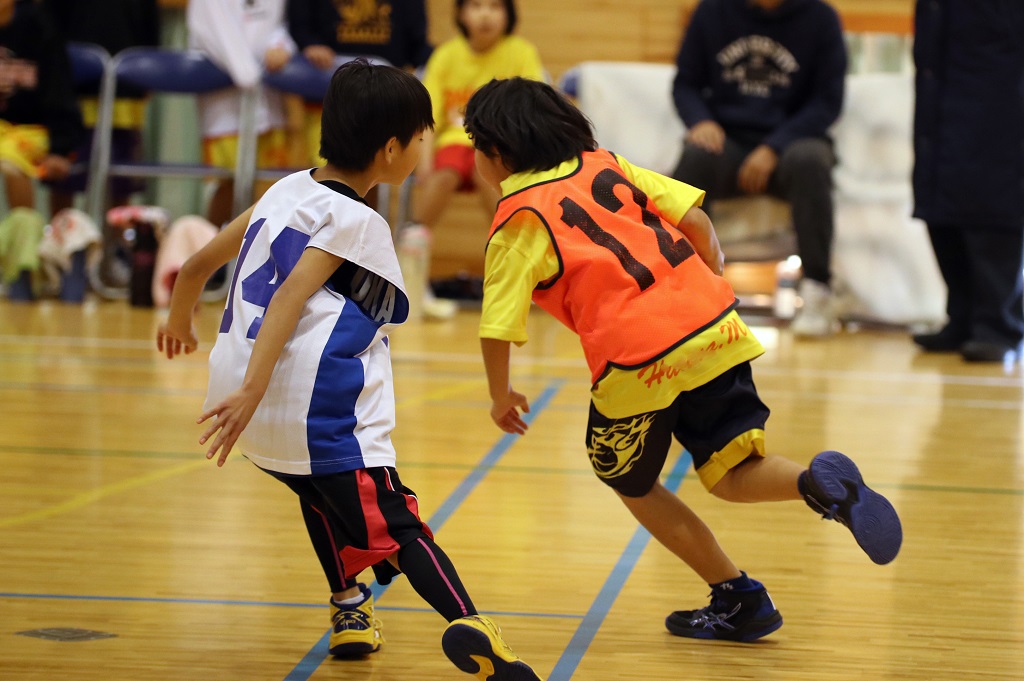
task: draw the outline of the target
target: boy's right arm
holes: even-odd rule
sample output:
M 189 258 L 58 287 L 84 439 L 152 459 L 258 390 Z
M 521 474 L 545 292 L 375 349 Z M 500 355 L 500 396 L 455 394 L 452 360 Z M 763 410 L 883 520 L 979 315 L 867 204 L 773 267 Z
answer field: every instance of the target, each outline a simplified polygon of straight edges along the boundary
M 286 344 L 295 331 L 307 300 L 321 287 L 343 262 L 342 258 L 315 247 L 306 247 L 295 266 L 272 296 L 253 346 L 241 387 L 201 414 L 197 422 L 212 421 L 199 440 L 204 445 L 212 439 L 207 452 L 207 458 L 214 458 L 219 450 L 217 465 L 222 466 L 237 439 L 255 412 L 269 385 L 274 368 Z
M 481 346 L 492 404 L 491 415 L 496 425 L 504 431 L 513 434 L 523 434 L 528 426 L 519 413 L 520 408 L 526 413 L 530 411 L 527 399 L 524 395 L 513 390 L 510 381 L 510 342 L 492 338 L 481 338 Z
M 518 211 L 489 242 L 485 255 L 484 300 L 480 323 L 481 346 L 492 404 L 491 415 L 497 426 L 507 433 L 522 434 L 528 428 L 518 411 L 530 412 L 526 397 L 512 389 L 510 377 L 510 343 L 522 344 L 527 341 L 526 325 L 530 310 L 532 292 L 540 281 L 549 279 L 558 273 L 559 263 L 545 226 L 532 211 Z
M 169 315 L 166 321 L 159 326 L 157 334 L 157 348 L 170 359 L 182 352 L 188 354 L 195 350 L 198 343 L 193 324 L 193 314 L 207 280 L 215 272 L 238 254 L 247 227 L 253 211 L 252 206 L 232 221 L 205 246 L 186 261 L 177 275 L 172 292 Z

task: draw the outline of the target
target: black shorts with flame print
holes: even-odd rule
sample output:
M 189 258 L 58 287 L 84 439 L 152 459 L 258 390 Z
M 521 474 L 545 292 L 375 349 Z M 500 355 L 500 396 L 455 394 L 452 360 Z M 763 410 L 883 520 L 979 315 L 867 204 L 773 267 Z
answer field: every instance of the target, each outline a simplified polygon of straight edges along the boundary
M 606 418 L 591 402 L 587 436 L 587 448 L 593 469 L 601 480 L 624 496 L 639 497 L 649 493 L 661 473 L 674 437 L 689 451 L 702 483 L 709 491 L 732 468 L 751 456 L 764 456 L 764 427 L 770 411 L 758 395 L 753 381 L 749 362 L 743 362 L 697 388 L 683 392 L 665 409 L 614 419 Z

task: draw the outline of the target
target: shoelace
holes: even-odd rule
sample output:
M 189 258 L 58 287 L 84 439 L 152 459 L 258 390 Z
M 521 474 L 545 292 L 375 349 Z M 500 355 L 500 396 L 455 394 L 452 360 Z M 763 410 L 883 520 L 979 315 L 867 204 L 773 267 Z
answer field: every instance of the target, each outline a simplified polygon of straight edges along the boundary
M 360 611 L 339 611 L 335 616 L 333 623 L 335 632 L 339 632 L 350 629 L 355 630 L 364 631 L 368 629 L 366 617 L 360 617 L 355 614 Z M 383 634 L 383 622 L 374 616 L 369 622 L 369 626 L 373 628 L 374 632 L 375 638 L 379 638 L 381 642 L 385 641 Z
M 720 627 L 729 630 L 733 630 L 736 628 L 727 621 L 738 613 L 741 608 L 741 604 L 737 604 L 730 612 L 716 612 L 712 609 L 717 605 L 714 599 L 711 604 L 698 612 L 702 614 L 689 622 L 693 626 L 701 626 L 705 629 L 709 629 L 713 630 Z
M 812 503 L 815 508 L 822 516 L 822 520 L 835 520 L 841 524 L 846 525 L 842 518 L 838 517 L 839 505 L 837 504 L 833 504 L 827 507 L 812 496 L 806 494 L 805 499 Z
M 492 640 L 497 642 L 505 652 L 512 656 L 516 656 L 508 644 L 503 639 L 500 628 L 494 623 L 488 619 L 479 618 L 478 620 L 493 634 Z
M 373 623 L 375 638 L 379 639 L 381 643 L 386 642 L 383 633 L 383 622 L 375 617 L 373 619 Z

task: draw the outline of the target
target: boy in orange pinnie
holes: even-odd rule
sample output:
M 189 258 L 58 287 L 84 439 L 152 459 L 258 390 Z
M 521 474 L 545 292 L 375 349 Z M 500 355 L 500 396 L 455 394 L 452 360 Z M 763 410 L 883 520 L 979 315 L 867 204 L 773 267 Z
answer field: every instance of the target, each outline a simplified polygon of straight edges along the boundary
M 764 429 L 769 412 L 755 389 L 749 362 L 765 351 L 737 313 L 734 291 L 721 276 L 724 260 L 713 227 L 700 207 L 704 192 L 636 166 L 595 144 L 590 124 L 580 111 L 546 84 L 517 78 L 489 82 L 468 103 L 464 123 L 476 150 L 476 164 L 482 177 L 502 193 L 486 250 L 484 302 L 479 332 L 492 402 L 491 417 L 507 433 L 523 433 L 527 429 L 519 410 L 528 411 L 527 399 L 510 386 L 510 345 L 524 343 L 531 300 L 578 334 L 594 381 L 586 446 L 596 475 L 613 489 L 641 524 L 712 586 L 711 603 L 704 608 L 673 612 L 665 620 L 669 632 L 683 637 L 752 641 L 779 629 L 783 620 L 763 585 L 737 568 L 700 518 L 658 480 L 674 435 L 687 449 L 703 485 L 717 497 L 738 502 L 805 500 L 812 509 L 847 526 L 871 560 L 882 565 L 895 559 L 902 542 L 901 524 L 890 502 L 866 486 L 854 462 L 835 450 L 817 454 L 807 469 L 787 459 L 765 454 Z

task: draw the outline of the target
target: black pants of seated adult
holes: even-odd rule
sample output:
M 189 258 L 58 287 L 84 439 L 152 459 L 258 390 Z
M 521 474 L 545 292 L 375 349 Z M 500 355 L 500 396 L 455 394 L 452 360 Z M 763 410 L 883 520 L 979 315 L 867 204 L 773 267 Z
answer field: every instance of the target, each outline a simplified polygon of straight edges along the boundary
M 974 226 L 928 223 L 928 231 L 939 268 L 948 288 L 947 310 L 949 329 L 955 335 L 968 340 L 1016 347 L 1024 337 L 1024 225 Z
M 784 149 L 779 158 L 777 167 L 769 180 L 766 193 L 789 202 L 791 208 L 793 225 L 804 276 L 827 285 L 831 278 L 831 257 L 834 228 L 834 211 L 832 171 L 836 161 L 831 142 L 820 138 L 797 139 Z M 704 208 L 714 221 L 712 210 L 714 200 L 746 196 L 737 184 L 739 168 L 756 145 L 745 144 L 727 137 L 722 154 L 715 154 L 688 142 L 684 146 L 683 154 L 672 176 L 676 179 L 706 191 Z

